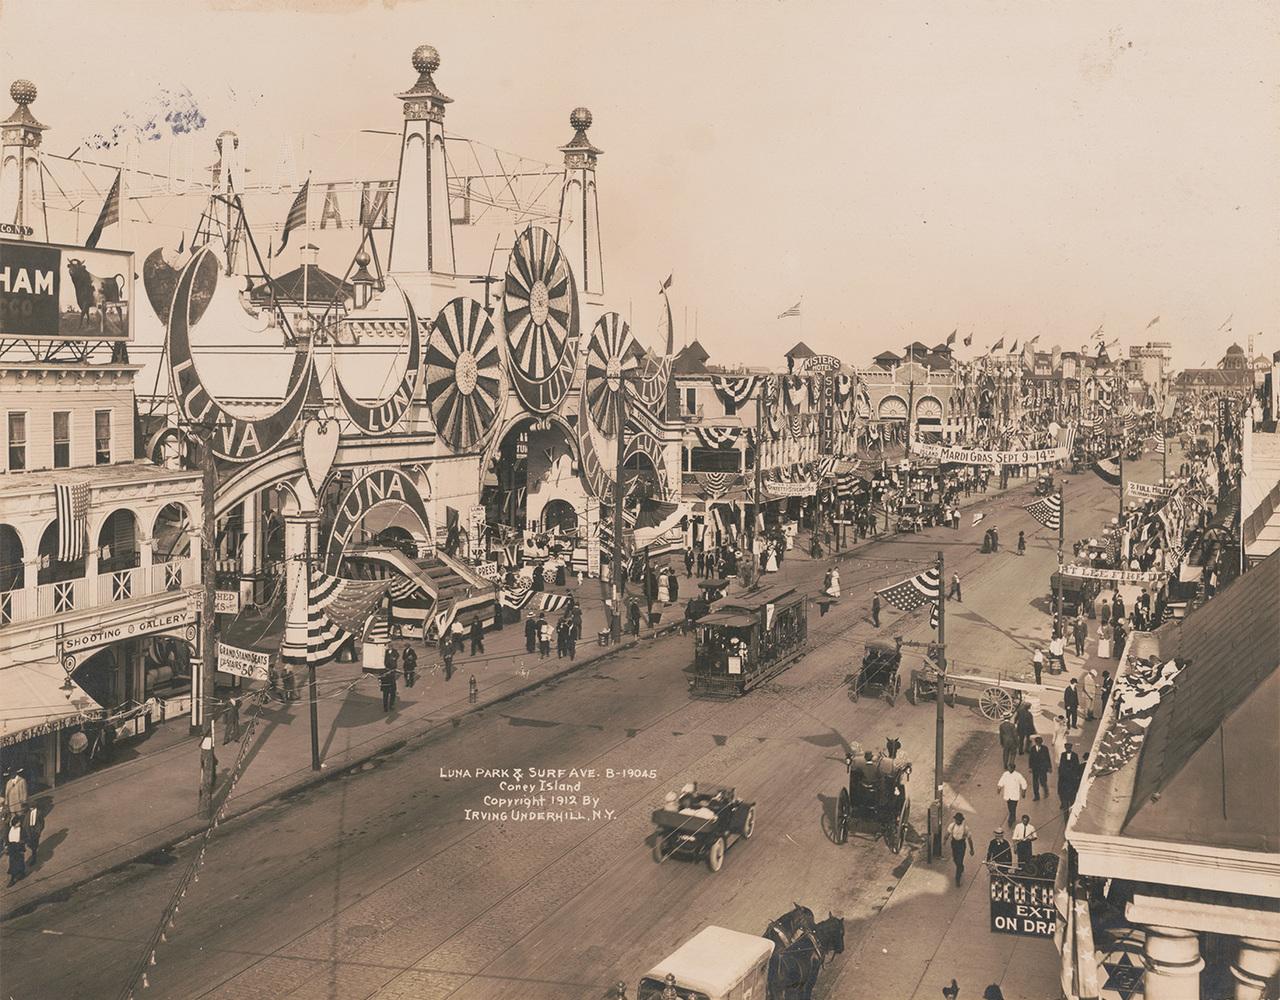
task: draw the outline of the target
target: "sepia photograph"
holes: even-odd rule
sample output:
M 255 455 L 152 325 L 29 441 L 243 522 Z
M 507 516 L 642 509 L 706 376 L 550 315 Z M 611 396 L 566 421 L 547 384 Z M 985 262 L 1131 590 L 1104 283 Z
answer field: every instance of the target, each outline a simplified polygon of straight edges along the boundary
M 0 0 L 0 491 L 0 999 L 45 1000 L 1280 1000 L 1280 7 L 1262 0 L 1021 3 L 983 0 Z

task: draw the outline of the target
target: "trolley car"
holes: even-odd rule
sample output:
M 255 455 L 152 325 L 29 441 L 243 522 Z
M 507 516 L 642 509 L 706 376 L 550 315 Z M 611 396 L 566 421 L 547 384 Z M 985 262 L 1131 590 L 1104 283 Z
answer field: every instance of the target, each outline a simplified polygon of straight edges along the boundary
M 740 695 L 783 671 L 804 654 L 807 644 L 808 598 L 791 587 L 775 587 L 721 601 L 713 612 L 696 622 L 693 673 L 690 683 L 693 693 L 726 696 Z

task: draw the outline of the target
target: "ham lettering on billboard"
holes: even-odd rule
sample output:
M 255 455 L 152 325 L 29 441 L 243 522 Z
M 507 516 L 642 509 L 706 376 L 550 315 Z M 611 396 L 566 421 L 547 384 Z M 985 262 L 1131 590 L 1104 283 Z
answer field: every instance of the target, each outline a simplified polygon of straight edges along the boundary
M 17 240 L 0 240 L 0 337 L 16 337 L 35 340 L 129 340 L 132 332 L 133 253 Z

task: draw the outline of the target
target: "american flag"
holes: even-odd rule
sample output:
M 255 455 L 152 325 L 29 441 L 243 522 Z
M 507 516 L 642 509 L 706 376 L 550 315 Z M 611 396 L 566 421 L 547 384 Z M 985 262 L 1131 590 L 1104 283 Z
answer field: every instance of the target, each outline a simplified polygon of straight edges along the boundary
M 901 611 L 910 612 L 920 607 L 927 601 L 936 602 L 940 595 L 940 578 L 937 568 L 935 567 L 892 586 L 877 591 L 883 599 Z
M 1026 511 L 1045 527 L 1055 531 L 1060 528 L 1062 509 L 1060 495 L 1055 494 L 1043 499 L 1037 500 L 1025 507 Z
M 984 512 L 976 512 L 973 516 L 972 526 L 977 526 L 986 516 Z
M 1160 455 L 1165 454 L 1166 446 L 1163 435 L 1157 435 L 1154 440 L 1154 453 Z
M 86 248 L 92 249 L 96 247 L 106 226 L 119 223 L 120 219 L 121 184 L 121 171 L 118 171 L 115 179 L 102 207 L 100 214 L 85 244 Z
M 778 319 L 796 317 L 801 317 L 801 302 L 799 301 L 794 305 L 778 315 Z
M 282 252 L 286 247 L 289 235 L 292 230 L 306 225 L 307 219 L 307 199 L 309 191 L 309 177 L 298 192 L 286 218 L 283 229 L 281 246 L 277 252 Z
M 71 484 L 55 483 L 56 512 L 58 527 L 58 561 L 65 562 L 76 561 L 84 556 L 87 548 L 87 516 L 89 504 L 89 483 L 83 482 Z

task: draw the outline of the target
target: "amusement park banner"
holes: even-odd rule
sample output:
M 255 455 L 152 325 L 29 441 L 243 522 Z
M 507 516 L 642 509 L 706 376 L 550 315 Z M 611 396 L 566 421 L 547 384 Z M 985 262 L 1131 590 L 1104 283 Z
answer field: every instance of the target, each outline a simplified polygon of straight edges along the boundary
M 810 496 L 816 493 L 819 484 L 813 481 L 805 482 L 764 482 L 763 487 L 763 493 L 776 498 Z
M 1111 582 L 1139 586 L 1162 583 L 1168 574 L 1161 571 L 1137 571 L 1110 569 L 1079 565 L 1066 565 L 1061 569 L 1064 576 L 1082 579 Z
M 244 649 L 219 642 L 217 648 L 217 670 L 250 679 L 267 680 L 272 656 L 269 652 Z
M 986 450 L 959 448 L 917 441 L 913 446 L 913 453 L 918 457 L 943 463 L 953 463 L 983 466 L 994 465 L 1041 465 L 1066 460 L 1068 456 L 1066 447 L 1016 450 Z
M 1130 480 L 1126 485 L 1126 492 L 1130 496 L 1142 499 L 1161 499 L 1169 496 L 1172 491 L 1166 487 L 1146 484 Z

